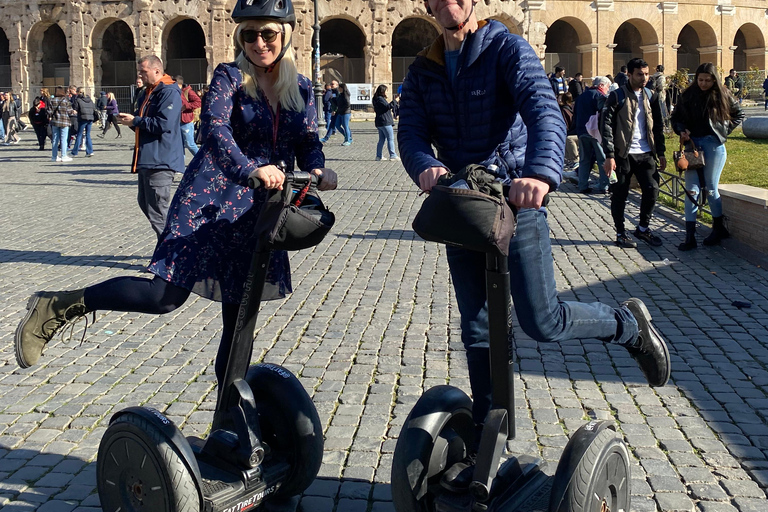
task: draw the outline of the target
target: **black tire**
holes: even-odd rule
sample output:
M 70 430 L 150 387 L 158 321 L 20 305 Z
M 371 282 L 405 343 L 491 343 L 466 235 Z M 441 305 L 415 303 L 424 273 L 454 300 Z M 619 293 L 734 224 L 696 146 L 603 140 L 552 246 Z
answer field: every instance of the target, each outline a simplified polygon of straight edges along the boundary
M 315 479 L 322 463 L 323 453 L 323 432 L 318 413 L 311 399 L 297 378 L 285 368 L 272 364 L 260 364 L 251 366 L 247 373 L 246 378 L 255 398 L 263 442 L 269 446 L 269 458 L 277 457 L 287 461 L 291 467 L 290 475 L 282 484 L 275 495 L 282 496 L 292 496 L 300 494 L 308 488 Z
M 631 478 L 628 450 L 620 435 L 612 429 L 604 429 L 595 438 L 580 461 L 567 490 L 564 502 L 568 508 L 563 510 L 569 512 L 600 512 L 604 501 L 610 511 L 630 511 L 631 492 L 630 488 Z
M 474 445 L 475 427 L 472 417 L 472 401 L 462 390 L 449 386 L 436 386 L 424 393 L 411 411 L 401 430 L 394 452 L 391 475 L 391 488 L 394 507 L 397 512 L 419 512 L 432 510 L 434 497 L 429 488 L 438 485 L 443 474 L 451 465 L 462 460 L 467 455 L 467 448 Z
M 166 437 L 155 425 L 135 414 L 124 414 L 116 419 L 105 432 L 99 447 L 97 462 L 97 485 L 102 508 L 106 510 L 120 510 L 124 512 L 200 512 L 199 494 L 193 477 L 179 455 L 175 447 L 168 442 Z

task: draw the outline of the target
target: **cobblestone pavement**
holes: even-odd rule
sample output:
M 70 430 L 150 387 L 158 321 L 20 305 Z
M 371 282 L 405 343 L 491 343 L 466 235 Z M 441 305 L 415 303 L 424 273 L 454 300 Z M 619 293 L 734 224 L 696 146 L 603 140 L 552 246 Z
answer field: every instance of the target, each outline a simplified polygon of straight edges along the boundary
M 723 248 L 703 248 L 683 254 L 675 248 L 682 240 L 681 227 L 659 216 L 652 226 L 664 239 L 663 247 L 615 248 L 607 197 L 577 195 L 572 185 L 564 185 L 551 202 L 550 224 L 560 297 L 616 305 L 632 295 L 643 298 L 670 344 L 673 360 L 672 381 L 664 388 L 650 389 L 624 349 L 592 340 L 538 345 L 516 330 L 518 444 L 555 462 L 571 434 L 590 417 L 615 419 L 632 452 L 633 511 L 674 510 L 765 512 L 768 476 L 768 273 Z M 135 177 L 128 173 L 130 141 L 95 140 L 95 155 L 65 164 L 50 162 L 50 152 L 37 152 L 31 132 L 23 132 L 21 145 L 0 149 L 0 179 L 4 208 L 0 224 L 0 505 L 1 512 L 25 511 L 100 511 L 95 478 L 96 449 L 112 413 L 129 405 L 151 404 L 165 411 L 188 435 L 207 431 L 215 401 L 213 362 L 221 329 L 218 304 L 193 296 L 180 310 L 161 316 L 100 311 L 81 346 L 78 332 L 70 343 L 55 339 L 37 366 L 23 371 L 16 366 L 11 342 L 29 295 L 36 290 L 77 288 L 116 276 L 140 275 L 153 250 L 154 234 L 137 207 Z M 465 358 L 459 337 L 458 315 L 442 246 L 421 241 L 409 227 L 422 199 L 398 162 L 374 162 L 376 131 L 371 123 L 353 123 L 354 145 L 342 148 L 339 135 L 327 147 L 328 164 L 341 175 L 339 190 L 323 195 L 338 220 L 332 233 L 317 248 L 291 254 L 296 292 L 285 300 L 263 303 L 253 360 L 280 363 L 297 374 L 317 405 L 325 431 L 325 455 L 319 478 L 305 494 L 299 507 L 306 512 L 382 512 L 392 510 L 389 483 L 393 449 L 406 415 L 423 390 L 445 382 L 468 390 Z M 751 302 L 749 310 L 731 306 L 734 299 Z M 629 206 L 627 216 L 636 220 L 637 207 Z

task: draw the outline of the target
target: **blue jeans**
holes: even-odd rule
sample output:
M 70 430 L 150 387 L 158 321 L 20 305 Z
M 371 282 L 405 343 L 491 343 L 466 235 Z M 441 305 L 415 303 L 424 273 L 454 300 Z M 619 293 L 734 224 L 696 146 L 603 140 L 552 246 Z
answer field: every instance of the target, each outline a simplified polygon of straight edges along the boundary
M 4 140 L 6 135 L 3 121 L 0 118 L 0 139 Z
M 609 180 L 604 170 L 605 155 L 601 144 L 594 138 L 587 134 L 579 135 L 579 157 L 578 180 L 578 190 L 586 190 L 589 186 L 589 181 L 592 165 L 596 162 L 598 167 L 599 175 L 598 189 L 603 190 L 607 189 L 609 185 Z
M 326 133 L 322 140 L 327 141 L 330 137 L 336 133 L 336 127 L 338 120 L 338 115 L 335 113 L 331 113 L 333 114 L 326 114 L 327 118 L 330 115 L 330 120 L 326 119 Z
M 89 155 L 93 153 L 93 148 L 91 136 L 91 129 L 94 121 L 86 121 L 80 120 L 77 133 L 75 145 L 71 153 L 72 156 L 76 156 L 78 152 L 82 142 L 83 134 L 85 134 L 86 154 Z
M 377 144 L 376 157 L 380 159 L 382 155 L 383 146 L 385 141 L 387 142 L 390 159 L 396 157 L 393 126 L 389 125 L 387 126 L 377 127 L 379 135 L 379 139 Z
M 324 114 L 324 118 L 326 126 L 326 128 L 330 127 L 331 119 L 333 114 L 329 111 L 325 111 Z
M 546 212 L 542 210 L 523 209 L 518 212 L 516 234 L 511 240 L 508 260 L 510 276 L 511 294 L 520 324 L 525 333 L 538 342 L 560 342 L 573 339 L 596 338 L 606 342 L 624 344 L 637 339 L 638 327 L 634 316 L 624 307 L 615 309 L 601 303 L 562 302 L 558 300 Z M 448 246 L 446 250 L 451 275 L 461 317 L 461 338 L 466 350 L 469 374 L 473 397 L 473 418 L 477 424 L 483 423 L 491 405 L 491 392 L 488 329 L 488 309 L 485 286 L 485 254 Z
M 721 217 L 723 214 L 721 198 L 718 190 L 719 180 L 726 162 L 727 156 L 725 145 L 720 143 L 719 139 L 714 135 L 692 138 L 695 146 L 703 150 L 705 164 L 703 172 L 707 193 L 707 200 L 713 217 Z M 697 170 L 686 170 L 685 175 L 685 187 L 694 197 L 698 202 L 701 186 Z M 698 208 L 686 195 L 685 204 L 685 221 L 696 221 Z
M 184 148 L 189 149 L 193 156 L 197 153 L 199 149 L 194 139 L 194 123 L 190 122 L 191 123 L 181 124 L 180 127 L 182 136 L 182 140 Z
M 336 129 L 344 135 L 345 142 L 352 142 L 352 138 L 349 126 L 351 116 L 351 112 L 350 114 L 337 114 L 336 119 Z
M 69 127 L 58 127 L 51 124 L 52 132 L 52 160 L 56 160 L 59 153 L 59 146 L 61 149 L 61 156 L 63 157 L 67 156 L 68 142 Z

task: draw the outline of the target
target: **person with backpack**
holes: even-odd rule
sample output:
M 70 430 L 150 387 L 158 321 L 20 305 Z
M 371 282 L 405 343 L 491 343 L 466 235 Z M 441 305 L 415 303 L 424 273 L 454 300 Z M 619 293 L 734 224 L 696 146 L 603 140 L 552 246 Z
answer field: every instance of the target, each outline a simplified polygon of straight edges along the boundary
M 642 192 L 639 223 L 633 235 L 652 246 L 662 246 L 662 240 L 652 232 L 649 226 L 658 196 L 660 179 L 659 170 L 666 168 L 664 127 L 659 95 L 644 86 L 648 83 L 649 67 L 647 62 L 640 58 L 633 58 L 627 63 L 628 81 L 624 86 L 609 94 L 602 111 L 601 128 L 602 144 L 606 157 L 604 165 L 606 173 L 616 172 L 617 181 L 612 187 L 611 212 L 616 230 L 616 244 L 623 248 L 635 248 L 638 244 L 625 232 L 624 215 L 632 175 L 636 177 Z
M 72 107 L 78 112 L 78 123 L 76 141 L 71 153 L 72 158 L 78 155 L 78 150 L 82 147 L 83 139 L 85 139 L 85 146 L 86 156 L 91 157 L 93 154 L 93 145 L 91 135 L 91 131 L 95 116 L 97 115 L 96 108 L 90 97 L 86 93 L 83 87 L 77 88 L 77 96 Z

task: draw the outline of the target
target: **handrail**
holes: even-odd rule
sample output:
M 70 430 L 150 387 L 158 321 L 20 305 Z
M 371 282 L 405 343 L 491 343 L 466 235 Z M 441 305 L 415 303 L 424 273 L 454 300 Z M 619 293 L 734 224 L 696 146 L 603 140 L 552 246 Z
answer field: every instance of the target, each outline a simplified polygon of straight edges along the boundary
M 671 172 L 664 170 L 659 171 L 660 178 L 659 189 L 659 193 L 671 198 L 675 209 L 684 204 L 686 196 L 684 186 L 684 180 L 679 173 L 675 170 Z M 699 207 L 698 212 L 699 217 L 703 211 L 711 216 L 711 213 L 708 207 L 709 203 L 704 207 Z

